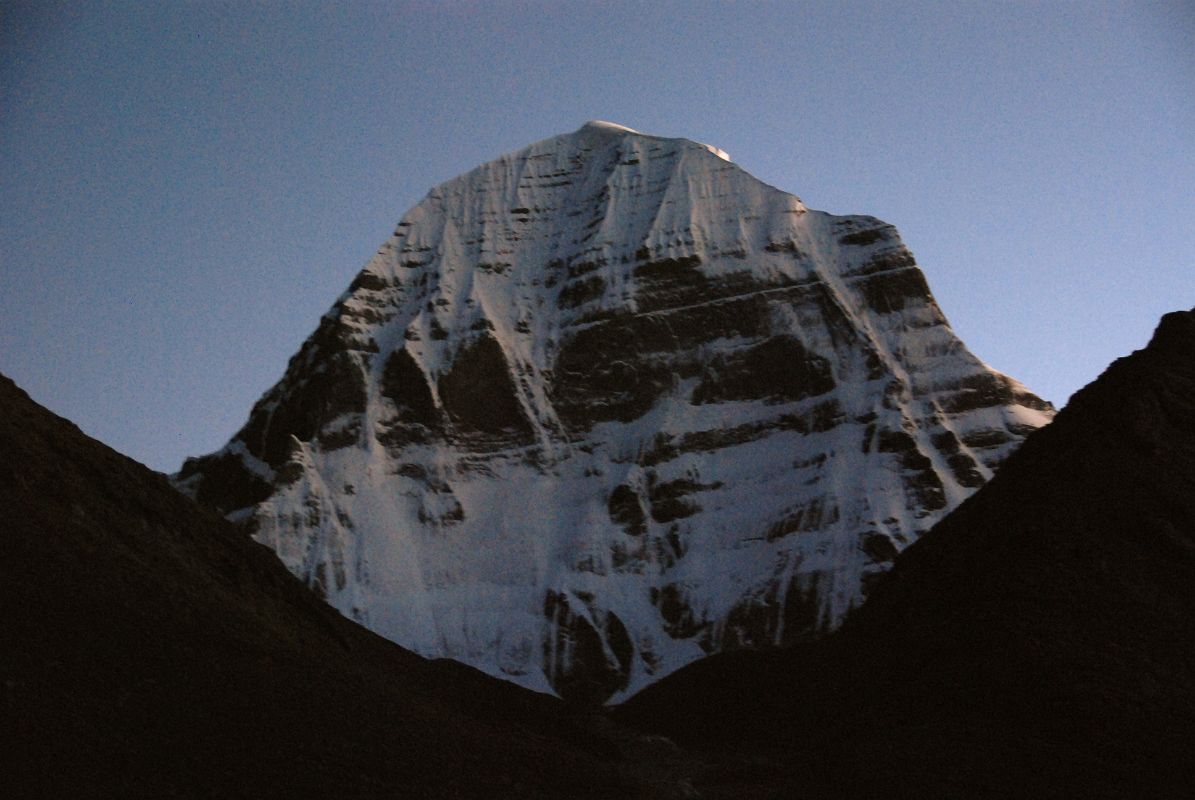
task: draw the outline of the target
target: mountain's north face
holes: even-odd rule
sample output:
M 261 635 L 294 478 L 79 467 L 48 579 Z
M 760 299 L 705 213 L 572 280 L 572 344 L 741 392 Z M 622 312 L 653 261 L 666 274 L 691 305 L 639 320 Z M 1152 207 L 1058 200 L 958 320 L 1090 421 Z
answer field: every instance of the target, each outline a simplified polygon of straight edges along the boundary
M 591 123 L 495 160 L 434 189 L 404 217 L 222 451 L 186 462 L 175 480 L 182 489 L 249 527 L 288 567 L 346 615 L 422 655 L 451 657 L 526 686 L 582 700 L 619 700 L 702 655 L 734 647 L 792 642 L 837 625 L 896 554 L 987 480 L 1027 433 L 1051 420 L 1051 406 L 973 356 L 952 331 L 894 228 L 871 217 L 822 214 L 747 174 L 715 147 L 648 135 L 606 123 Z

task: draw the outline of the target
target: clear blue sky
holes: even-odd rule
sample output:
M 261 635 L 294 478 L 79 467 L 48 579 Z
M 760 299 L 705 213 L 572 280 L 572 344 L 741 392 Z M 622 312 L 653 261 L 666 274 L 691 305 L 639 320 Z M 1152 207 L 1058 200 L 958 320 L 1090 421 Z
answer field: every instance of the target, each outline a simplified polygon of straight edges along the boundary
M 0 4 L 0 367 L 40 401 L 112 446 L 160 470 L 173 471 L 185 457 L 220 447 L 401 215 L 434 185 L 497 155 L 600 117 L 656 134 L 693 138 L 719 146 L 754 175 L 827 212 L 872 214 L 898 226 L 959 334 L 979 356 L 1059 404 L 1117 357 L 1143 345 L 1162 312 L 1195 306 L 1195 9 L 1191 3 L 438 3 L 12 3 Z

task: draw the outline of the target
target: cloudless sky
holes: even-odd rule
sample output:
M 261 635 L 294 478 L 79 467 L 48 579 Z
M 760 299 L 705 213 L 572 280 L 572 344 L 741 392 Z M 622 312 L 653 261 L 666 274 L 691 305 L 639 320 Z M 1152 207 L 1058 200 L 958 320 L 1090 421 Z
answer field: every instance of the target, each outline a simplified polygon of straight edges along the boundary
M 1059 405 L 1114 359 L 1144 345 L 1161 313 L 1195 305 L 1195 4 L 1171 3 L 814 2 L 810 3 L 602 2 L 539 3 L 11 2 L 0 3 L 0 368 L 41 402 L 115 448 L 164 472 L 223 444 L 401 216 L 433 186 L 505 152 L 599 119 L 717 145 L 749 172 L 826 212 L 872 214 L 897 226 L 958 333 L 977 355 Z

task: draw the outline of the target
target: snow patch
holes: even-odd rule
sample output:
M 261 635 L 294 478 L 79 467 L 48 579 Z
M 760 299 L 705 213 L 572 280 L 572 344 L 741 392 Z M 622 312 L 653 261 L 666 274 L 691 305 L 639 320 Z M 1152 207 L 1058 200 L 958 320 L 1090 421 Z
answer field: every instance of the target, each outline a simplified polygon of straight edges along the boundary
M 581 130 L 589 129 L 625 133 L 638 134 L 639 132 L 631 128 L 616 123 L 600 120 L 590 120 L 583 125 Z

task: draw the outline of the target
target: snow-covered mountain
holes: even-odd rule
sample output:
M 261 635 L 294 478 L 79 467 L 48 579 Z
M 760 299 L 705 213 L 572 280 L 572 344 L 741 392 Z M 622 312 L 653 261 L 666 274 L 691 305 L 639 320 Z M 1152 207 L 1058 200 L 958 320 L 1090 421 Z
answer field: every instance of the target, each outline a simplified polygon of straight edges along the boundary
M 899 552 L 988 479 L 1027 433 L 1051 420 L 1052 407 L 972 355 L 955 336 L 894 228 L 869 216 L 829 216 L 752 177 L 709 146 L 592 121 L 575 132 L 535 143 L 437 187 L 405 216 L 223 450 L 185 463 L 175 481 L 194 497 L 247 524 L 290 568 L 343 613 L 420 654 L 453 658 L 534 689 L 586 700 L 619 700 L 688 662 L 728 647 L 790 642 L 835 626 Z

